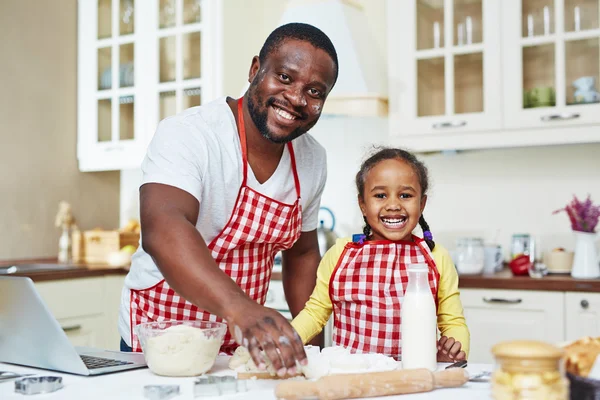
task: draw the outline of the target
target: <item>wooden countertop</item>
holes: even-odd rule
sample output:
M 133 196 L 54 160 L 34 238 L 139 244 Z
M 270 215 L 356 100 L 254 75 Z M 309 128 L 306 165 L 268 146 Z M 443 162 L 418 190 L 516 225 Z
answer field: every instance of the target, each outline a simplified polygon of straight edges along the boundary
M 0 275 L 1 276 L 25 276 L 29 277 L 35 282 L 68 279 L 84 278 L 108 275 L 125 275 L 128 271 L 124 268 L 117 268 L 106 265 L 90 265 L 82 263 L 76 263 L 64 264 L 58 263 L 57 258 L 38 258 L 34 259 L 25 259 L 0 261 L 0 267 L 23 264 L 50 264 L 76 266 L 77 268 L 65 270 L 49 271 L 42 271 L 18 273 L 7 275 Z
M 528 276 L 513 276 L 510 270 L 506 269 L 498 273 L 490 276 L 478 275 L 460 275 L 459 280 L 459 288 L 488 289 L 521 290 L 560 291 L 591 292 L 600 292 L 600 279 L 593 279 L 589 280 L 575 279 L 566 274 L 547 275 L 539 280 Z M 125 275 L 128 271 L 124 268 L 116 268 L 105 265 L 69 264 L 80 267 L 76 269 L 52 271 L 45 271 L 11 274 L 15 276 L 27 276 L 36 282 L 54 280 L 93 277 L 114 274 Z M 0 267 L 4 266 L 33 263 L 48 263 L 60 265 L 55 258 L 40 258 L 38 259 L 31 259 L 0 261 Z M 282 272 L 273 272 L 272 280 L 282 280 Z
M 538 279 L 527 276 L 513 276 L 511 270 L 505 269 L 498 273 L 490 276 L 476 275 L 463 275 L 459 276 L 459 288 L 497 289 L 528 290 L 553 291 L 597 292 L 600 292 L 600 279 L 591 279 L 587 280 L 581 279 L 575 279 L 567 274 L 550 274 Z
M 519 290 L 561 291 L 590 292 L 600 292 L 600 279 L 582 280 L 584 279 L 575 279 L 567 274 L 551 274 L 539 279 L 532 278 L 528 276 L 513 276 L 509 268 L 491 276 L 477 275 L 463 275 L 459 276 L 459 288 L 490 289 Z M 273 272 L 272 277 L 273 280 L 281 280 L 282 276 L 281 272 Z

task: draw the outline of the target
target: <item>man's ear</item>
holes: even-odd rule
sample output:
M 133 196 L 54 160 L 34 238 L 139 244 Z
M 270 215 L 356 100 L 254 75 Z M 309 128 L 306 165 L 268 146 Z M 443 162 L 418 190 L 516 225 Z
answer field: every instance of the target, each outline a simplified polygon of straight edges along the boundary
M 427 201 L 427 195 L 423 195 L 421 199 L 421 208 L 420 206 L 421 214 L 422 214 L 426 205 Z
M 260 62 L 258 56 L 254 56 L 252 60 L 249 72 L 249 75 L 248 82 L 251 83 L 257 74 L 260 68 Z

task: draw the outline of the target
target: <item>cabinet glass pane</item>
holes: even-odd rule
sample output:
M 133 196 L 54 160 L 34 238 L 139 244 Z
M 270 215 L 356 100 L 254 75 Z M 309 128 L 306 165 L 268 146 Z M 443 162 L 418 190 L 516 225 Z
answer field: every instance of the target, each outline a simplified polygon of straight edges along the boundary
M 483 85 L 483 53 L 475 53 L 473 54 L 455 55 L 454 60 L 454 104 L 455 108 L 454 112 L 457 114 L 483 112 L 484 108 Z
M 454 0 L 454 45 L 457 46 L 482 42 L 482 0 Z
M 417 88 L 418 116 L 422 116 L 445 115 L 445 96 L 444 57 L 437 58 L 417 60 Z
M 112 0 L 98 0 L 98 39 L 108 38 L 112 36 Z
M 111 99 L 102 99 L 98 101 L 98 124 L 97 141 L 102 142 L 111 141 L 112 137 L 112 110 Z
M 599 0 L 565 0 L 565 31 L 569 32 L 576 31 L 599 29 Z
M 566 104 L 583 104 L 596 103 L 600 102 L 600 94 L 598 90 L 598 83 L 600 80 L 600 38 L 589 39 L 569 41 L 565 41 L 565 56 L 566 88 Z
M 176 40 L 175 36 L 170 36 L 168 37 L 160 38 L 159 43 L 159 60 L 160 58 L 159 81 L 164 82 L 174 81 L 176 76 L 175 64 Z
M 417 33 L 416 37 L 417 43 L 417 50 L 436 48 L 444 47 L 444 0 L 417 0 Z
M 120 0 L 120 14 L 119 18 L 120 24 L 120 30 L 119 28 L 120 35 L 126 35 L 134 33 L 134 14 L 135 0 Z
M 176 114 L 176 91 L 164 91 L 166 92 L 161 92 L 159 96 L 160 100 L 160 120 L 165 118 Z
M 129 140 L 134 139 L 134 96 L 121 96 L 119 99 L 119 140 Z
M 555 48 L 554 44 L 527 47 L 523 48 L 523 108 L 538 107 L 546 107 L 555 105 Z
M 184 24 L 198 23 L 201 22 L 201 0 L 184 0 L 183 6 L 183 10 Z
M 128 44 L 124 44 L 120 46 L 120 59 L 119 77 L 120 87 L 130 87 L 134 85 L 134 46 L 133 42 Z
M 192 107 L 201 105 L 201 88 L 191 88 L 183 90 L 183 110 Z
M 522 37 L 529 37 L 553 34 L 555 32 L 554 11 L 554 0 L 522 0 Z
M 111 89 L 112 85 L 112 78 L 111 74 L 112 62 L 112 48 L 110 47 L 98 48 L 98 89 L 101 90 L 107 89 Z
M 201 78 L 201 32 L 193 32 L 182 36 L 183 67 L 183 78 L 186 79 Z
M 164 28 L 174 27 L 176 23 L 176 15 L 175 0 L 160 0 L 159 5 L 159 28 L 163 29 Z

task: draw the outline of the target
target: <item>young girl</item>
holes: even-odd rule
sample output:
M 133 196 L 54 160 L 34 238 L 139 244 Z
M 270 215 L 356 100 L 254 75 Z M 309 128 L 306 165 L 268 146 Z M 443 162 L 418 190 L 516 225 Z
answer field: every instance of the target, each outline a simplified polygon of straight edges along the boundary
M 429 280 L 431 291 L 437 306 L 437 320 L 441 338 L 438 342 L 438 361 L 451 362 L 466 359 L 469 348 L 470 335 L 464 319 L 458 288 L 458 276 L 447 250 L 434 243 L 431 231 L 423 216 L 429 183 L 426 167 L 412 154 L 401 149 L 385 148 L 375 153 L 363 163 L 356 177 L 359 205 L 365 221 L 364 235 L 354 235 L 353 239 L 340 239 L 324 256 L 318 268 L 316 286 L 308 302 L 291 324 L 306 344 L 323 329 L 333 310 L 334 316 L 333 343 L 359 353 L 380 353 L 399 359 L 401 355 L 400 312 L 403 294 L 406 289 L 408 280 L 407 268 L 408 264 L 425 263 L 429 264 Z M 411 234 L 418 223 L 422 229 L 424 240 Z

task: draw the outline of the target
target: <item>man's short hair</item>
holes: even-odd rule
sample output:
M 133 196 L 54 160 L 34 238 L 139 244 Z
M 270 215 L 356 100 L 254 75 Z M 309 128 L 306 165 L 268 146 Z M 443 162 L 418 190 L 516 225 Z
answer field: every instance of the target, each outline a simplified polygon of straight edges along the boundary
M 324 51 L 331 57 L 335 65 L 335 75 L 334 84 L 337 79 L 339 70 L 338 63 L 337 53 L 333 44 L 329 38 L 324 32 L 312 25 L 304 23 L 288 23 L 277 28 L 268 36 L 261 49 L 259 55 L 259 61 L 262 64 L 268 56 L 280 46 L 287 39 L 306 41 L 315 47 Z

